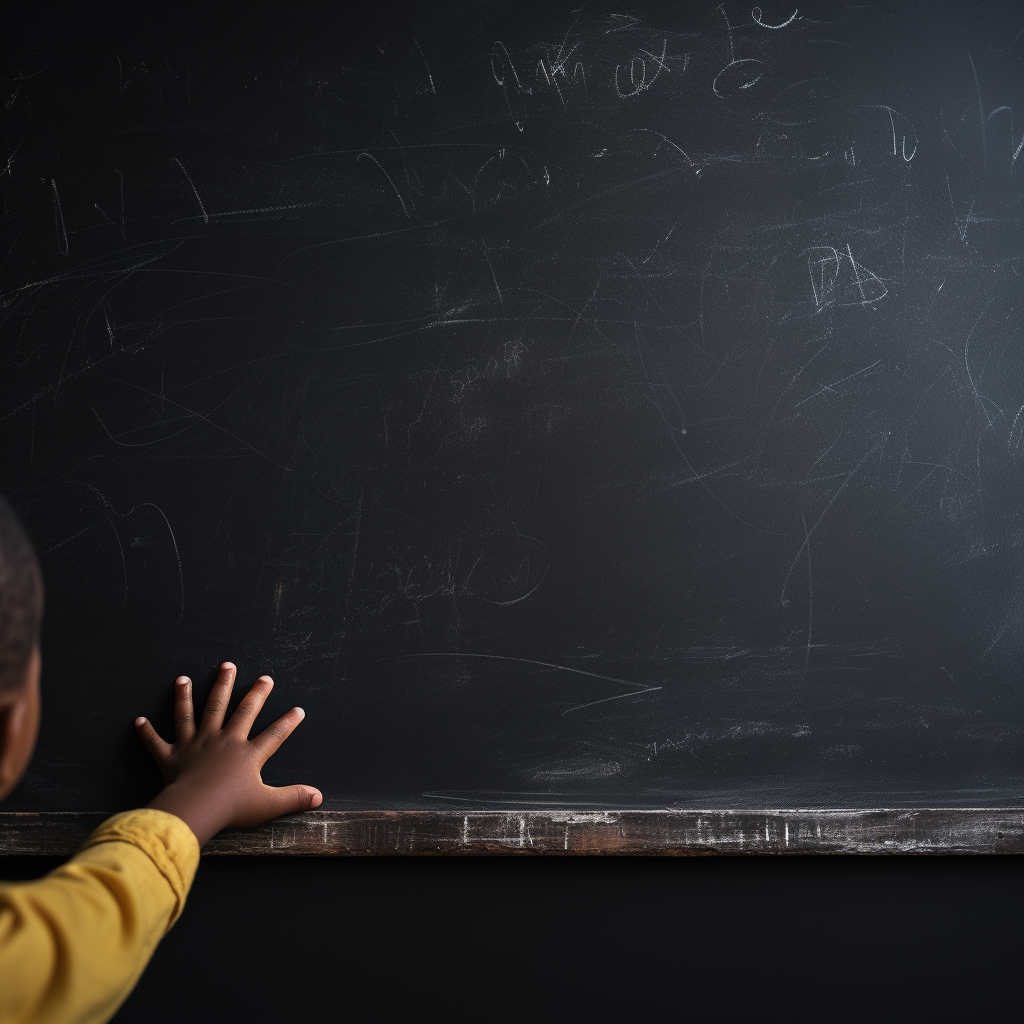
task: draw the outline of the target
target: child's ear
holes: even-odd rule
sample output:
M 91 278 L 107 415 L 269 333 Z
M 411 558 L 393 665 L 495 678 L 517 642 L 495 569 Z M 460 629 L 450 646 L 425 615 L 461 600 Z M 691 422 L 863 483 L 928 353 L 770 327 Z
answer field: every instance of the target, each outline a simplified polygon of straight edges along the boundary
M 38 732 L 40 713 L 40 695 L 39 691 L 40 659 L 39 649 L 37 645 L 31 657 L 25 682 L 21 688 L 11 693 L 0 696 L 0 800 L 6 797 L 19 781 L 31 758 Z

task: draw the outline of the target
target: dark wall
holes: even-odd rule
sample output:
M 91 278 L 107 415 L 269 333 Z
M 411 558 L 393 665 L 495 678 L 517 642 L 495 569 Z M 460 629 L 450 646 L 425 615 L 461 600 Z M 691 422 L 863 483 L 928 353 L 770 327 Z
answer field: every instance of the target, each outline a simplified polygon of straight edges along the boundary
M 824 1017 L 997 1018 L 1014 997 L 1024 890 L 1015 858 L 799 858 L 530 860 L 375 860 L 212 858 L 203 862 L 184 914 L 160 948 L 115 1022 L 252 1021 L 421 1017 L 456 1019 L 629 1019 L 714 1013 L 727 1019 L 756 1014 L 774 1017 L 813 1010 Z M 42 869 L 41 864 L 0 859 L 0 878 Z
M 186 671 L 205 685 L 220 658 L 279 680 L 268 714 L 301 703 L 309 718 L 269 768 L 269 780 L 316 783 L 331 807 L 1017 804 L 1024 775 L 1021 738 L 1024 373 L 1021 344 L 1022 18 L 1018 5 L 681 5 L 467 4 L 255 14 L 228 26 L 176 17 L 33 25 L 5 37 L 0 295 L 0 482 L 31 528 L 46 572 L 45 723 L 36 762 L 9 808 L 114 809 L 142 801 L 157 783 L 129 726 L 143 712 L 167 728 L 169 681 Z

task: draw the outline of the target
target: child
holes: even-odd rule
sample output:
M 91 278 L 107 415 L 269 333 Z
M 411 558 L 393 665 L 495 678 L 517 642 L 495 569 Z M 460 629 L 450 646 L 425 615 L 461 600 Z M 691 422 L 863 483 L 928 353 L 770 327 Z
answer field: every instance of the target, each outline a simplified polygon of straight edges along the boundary
M 40 881 L 20 884 L 0 883 L 0 1024 L 100 1023 L 111 1018 L 136 983 L 159 941 L 180 915 L 198 864 L 200 847 L 222 828 L 251 826 L 282 814 L 320 806 L 322 795 L 309 785 L 274 789 L 263 784 L 259 770 L 302 720 L 305 712 L 295 707 L 250 741 L 248 734 L 274 683 L 261 675 L 225 725 L 225 716 L 235 678 L 235 665 L 223 663 L 199 725 L 194 722 L 191 680 L 178 677 L 174 691 L 176 743 L 165 743 L 145 717 L 135 720 L 137 730 L 161 768 L 166 786 L 146 808 L 117 814 L 99 826 L 72 860 Z M 33 549 L 9 505 L 0 496 L 0 801 L 15 787 L 31 756 L 39 723 L 39 632 L 43 606 L 43 583 Z

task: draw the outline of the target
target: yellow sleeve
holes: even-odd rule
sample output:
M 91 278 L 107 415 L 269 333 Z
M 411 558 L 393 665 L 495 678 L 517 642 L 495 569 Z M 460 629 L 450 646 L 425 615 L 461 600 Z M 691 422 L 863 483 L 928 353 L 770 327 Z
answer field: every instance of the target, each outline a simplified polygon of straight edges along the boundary
M 28 883 L 0 883 L 0 1024 L 100 1024 L 110 1019 L 133 988 L 161 938 L 180 915 L 199 861 L 199 844 L 188 826 L 176 816 L 160 810 L 144 809 L 116 815 L 100 825 L 72 860 L 40 880 Z

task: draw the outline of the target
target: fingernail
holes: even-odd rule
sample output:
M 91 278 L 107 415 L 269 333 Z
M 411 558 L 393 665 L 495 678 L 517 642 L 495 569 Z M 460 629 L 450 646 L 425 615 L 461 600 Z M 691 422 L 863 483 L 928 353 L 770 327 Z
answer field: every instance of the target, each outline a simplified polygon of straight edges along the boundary
M 136 727 L 140 727 L 146 723 L 147 719 L 144 717 L 138 717 L 135 721 Z
M 177 684 L 181 686 L 186 686 L 190 684 L 190 679 L 185 676 L 180 676 L 176 681 Z
M 297 707 L 292 710 L 298 713 L 300 722 L 305 718 L 305 711 L 301 707 Z
M 268 675 L 263 674 L 258 678 L 257 682 L 264 682 L 273 685 L 273 679 Z
M 225 671 L 232 671 L 236 669 L 236 666 L 232 663 L 227 661 L 222 663 L 221 669 Z

